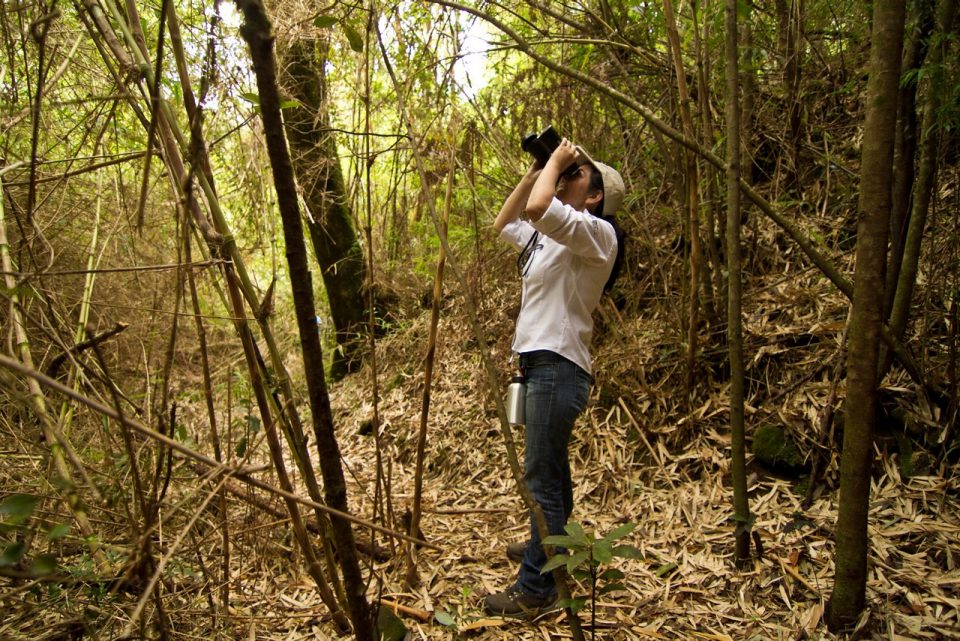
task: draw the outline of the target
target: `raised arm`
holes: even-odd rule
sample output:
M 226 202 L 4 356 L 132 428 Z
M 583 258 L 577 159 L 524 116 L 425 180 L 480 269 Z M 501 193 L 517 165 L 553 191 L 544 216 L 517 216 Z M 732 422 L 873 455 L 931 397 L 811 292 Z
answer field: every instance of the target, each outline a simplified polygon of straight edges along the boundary
M 517 219 L 523 212 L 527 204 L 527 200 L 541 170 L 534 165 L 531 165 L 520 181 L 505 201 L 493 224 L 494 229 L 499 233 L 509 223 Z
M 531 222 L 537 222 L 544 214 L 551 203 L 556 193 L 556 186 L 563 170 L 578 160 L 579 152 L 569 140 L 563 138 L 559 146 L 554 151 L 543 170 L 539 174 L 527 200 L 525 211 Z

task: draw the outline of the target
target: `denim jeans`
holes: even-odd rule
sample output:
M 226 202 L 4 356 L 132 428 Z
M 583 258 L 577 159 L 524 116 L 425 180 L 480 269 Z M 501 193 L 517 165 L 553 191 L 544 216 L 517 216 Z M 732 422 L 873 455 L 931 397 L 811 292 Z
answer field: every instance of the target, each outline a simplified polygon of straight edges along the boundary
M 592 378 L 588 373 L 568 359 L 549 351 L 536 351 L 522 354 L 520 363 L 526 374 L 525 431 L 525 480 L 529 490 L 545 515 L 550 534 L 563 534 L 565 525 L 573 510 L 573 487 L 570 471 L 568 447 L 575 421 L 586 405 Z M 555 583 L 551 573 L 541 574 L 540 570 L 546 561 L 535 519 L 531 513 L 531 535 L 520 570 L 517 586 L 526 593 L 540 597 L 551 595 L 555 590 Z

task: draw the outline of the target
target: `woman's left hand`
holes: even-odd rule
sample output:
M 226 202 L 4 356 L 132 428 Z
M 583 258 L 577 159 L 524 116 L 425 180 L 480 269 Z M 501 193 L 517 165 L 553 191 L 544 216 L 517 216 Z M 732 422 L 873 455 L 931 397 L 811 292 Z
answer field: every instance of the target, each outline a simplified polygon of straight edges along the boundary
M 563 138 L 558 146 L 554 151 L 551 156 L 549 163 L 553 163 L 560 173 L 572 164 L 579 161 L 580 152 L 567 138 Z

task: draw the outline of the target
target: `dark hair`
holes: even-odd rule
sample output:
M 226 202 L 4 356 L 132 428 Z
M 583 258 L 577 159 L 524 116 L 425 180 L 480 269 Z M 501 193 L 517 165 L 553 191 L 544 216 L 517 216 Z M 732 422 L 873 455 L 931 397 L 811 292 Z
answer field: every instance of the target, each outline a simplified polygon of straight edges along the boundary
M 597 168 L 591 165 L 591 171 L 588 188 L 591 192 L 596 191 L 600 191 L 602 195 L 604 191 L 602 174 Z M 604 202 L 603 195 L 600 201 L 593 208 L 593 209 L 589 212 L 598 217 L 602 217 Z
M 617 252 L 611 272 L 609 277 L 603 288 L 603 292 L 609 292 L 612 288 L 619 275 L 623 265 L 625 245 L 627 236 L 623 229 L 618 225 L 615 216 L 603 216 L 604 199 L 603 197 L 593 208 L 590 213 L 610 223 L 614 229 L 617 241 Z M 589 184 L 590 191 L 599 191 L 603 194 L 603 178 L 601 172 L 595 167 L 591 166 L 591 174 Z
M 601 218 L 611 224 L 614 230 L 617 241 L 617 253 L 608 279 L 604 286 L 603 290 L 605 293 L 611 290 L 620 274 L 624 260 L 624 255 L 627 237 L 626 233 L 618 224 L 615 217 L 611 215 L 606 217 L 601 216 Z

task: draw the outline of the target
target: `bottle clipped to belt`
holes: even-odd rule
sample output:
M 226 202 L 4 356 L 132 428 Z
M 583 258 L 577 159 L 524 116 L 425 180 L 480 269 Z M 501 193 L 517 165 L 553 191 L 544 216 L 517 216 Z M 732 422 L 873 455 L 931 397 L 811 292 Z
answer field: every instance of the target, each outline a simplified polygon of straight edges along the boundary
M 525 393 L 526 391 L 525 378 L 522 373 L 517 373 L 513 377 L 507 389 L 506 402 L 506 410 L 508 422 L 512 425 L 519 426 L 524 425 L 525 421 Z

